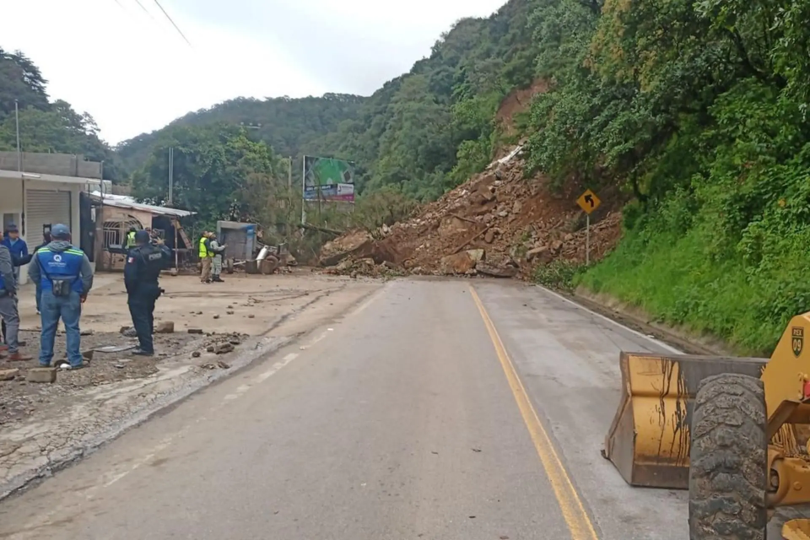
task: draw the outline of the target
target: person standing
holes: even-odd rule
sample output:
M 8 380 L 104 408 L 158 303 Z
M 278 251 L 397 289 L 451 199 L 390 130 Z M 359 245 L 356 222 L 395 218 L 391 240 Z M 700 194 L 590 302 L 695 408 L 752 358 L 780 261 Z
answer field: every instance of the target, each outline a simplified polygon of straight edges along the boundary
M 6 246 L 9 250 L 11 255 L 14 267 L 14 275 L 16 280 L 19 281 L 19 267 L 30 262 L 28 246 L 26 242 L 20 238 L 18 227 L 13 223 L 8 225 L 4 233 L 2 244 Z
M 40 281 L 35 281 L 35 294 L 37 316 L 41 314 L 41 303 L 42 289 Z M 34 256 L 41 249 L 47 246 L 52 240 L 50 231 L 45 231 L 43 234 L 43 243 L 39 245 L 34 249 L 33 254 Z
M 211 276 L 213 252 L 211 251 L 210 240 L 210 233 L 208 231 L 204 231 L 199 242 L 199 256 L 201 263 L 201 283 L 211 283 Z
M 222 265 L 224 252 L 227 247 L 227 245 L 220 246 L 217 239 L 216 233 L 211 232 L 209 236 L 210 242 L 210 248 L 213 254 L 212 265 L 212 282 L 225 282 L 221 278 Z
M 79 323 L 81 315 L 81 307 L 93 285 L 93 271 L 87 256 L 79 249 L 70 244 L 71 237 L 69 228 L 62 224 L 56 224 L 51 229 L 52 242 L 38 251 L 29 268 L 29 275 L 32 280 L 41 284 L 42 291 L 41 304 L 41 321 L 42 325 L 39 364 L 44 367 L 50 366 L 52 359 L 57 326 L 60 318 L 64 324 L 66 333 L 68 361 L 71 369 L 79 369 L 84 367 L 83 359 L 80 348 L 81 342 Z
M 138 231 L 135 238 L 137 246 L 131 250 L 128 256 L 124 271 L 125 286 L 128 294 L 128 304 L 133 323 L 139 342 L 139 347 L 133 354 L 141 356 L 154 356 L 153 336 L 154 328 L 154 319 L 153 315 L 156 301 L 162 293 L 159 284 L 159 273 L 170 264 L 172 257 L 171 251 L 163 245 L 162 240 L 158 240 L 156 245 L 151 243 L 150 234 L 146 231 Z
M 6 344 L 0 347 L 0 356 L 7 350 L 9 355 L 8 361 L 23 361 L 30 360 L 31 356 L 24 356 L 19 352 L 18 343 L 19 319 L 17 294 L 17 281 L 14 275 L 11 253 L 6 245 L 0 243 L 0 315 L 4 323 L 3 333 Z
M 135 227 L 130 227 L 126 237 L 125 250 L 128 251 L 135 247 L 135 236 L 137 231 Z

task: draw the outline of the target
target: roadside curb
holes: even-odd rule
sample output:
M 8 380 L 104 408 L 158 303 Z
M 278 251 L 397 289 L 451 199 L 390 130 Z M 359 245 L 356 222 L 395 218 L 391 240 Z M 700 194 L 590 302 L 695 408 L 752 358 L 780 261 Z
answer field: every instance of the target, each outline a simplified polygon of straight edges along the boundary
M 535 285 L 547 293 L 590 313 L 595 316 L 621 327 L 662 346 L 675 354 L 706 354 L 715 355 L 715 353 L 688 341 L 664 329 L 655 326 L 619 309 L 612 308 L 584 296 L 577 294 L 559 292 L 537 284 Z
M 292 342 L 298 335 L 272 338 L 264 337 L 245 341 L 245 347 L 250 349 L 229 359 L 232 365 L 229 369 L 206 372 L 201 375 L 190 367 L 178 374 L 175 387 L 157 394 L 157 398 L 118 421 L 104 426 L 97 432 L 77 444 L 57 450 L 41 457 L 47 462 L 42 463 L 42 459 L 36 461 L 22 471 L 0 484 L 0 501 L 26 489 L 39 480 L 47 478 L 87 456 L 131 429 L 138 426 L 153 417 L 178 404 L 198 391 L 208 387 L 225 378 L 232 376 L 260 359 L 273 353 Z M 190 377 L 183 376 L 192 373 Z

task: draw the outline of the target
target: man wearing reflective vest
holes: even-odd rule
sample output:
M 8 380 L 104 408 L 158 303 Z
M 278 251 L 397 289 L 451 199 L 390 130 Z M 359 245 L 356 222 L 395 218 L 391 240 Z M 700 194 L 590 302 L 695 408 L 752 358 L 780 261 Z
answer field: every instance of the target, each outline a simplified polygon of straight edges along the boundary
M 201 263 L 201 283 L 211 283 L 211 278 L 212 262 L 214 254 L 210 247 L 210 240 L 208 231 L 204 231 L 199 243 L 199 256 Z
M 81 307 L 93 285 L 93 273 L 89 260 L 81 250 L 71 245 L 70 240 L 71 236 L 68 227 L 57 223 L 51 230 L 52 242 L 36 252 L 29 269 L 29 278 L 40 283 L 42 291 L 41 306 L 41 343 L 39 363 L 44 367 L 50 366 L 54 354 L 53 350 L 57 326 L 61 317 L 66 331 L 68 361 L 70 369 L 79 369 L 83 367 L 79 321 L 81 314 Z
M 136 229 L 133 227 L 131 227 L 128 232 L 126 239 L 125 248 L 127 251 L 135 247 L 136 242 L 135 241 Z

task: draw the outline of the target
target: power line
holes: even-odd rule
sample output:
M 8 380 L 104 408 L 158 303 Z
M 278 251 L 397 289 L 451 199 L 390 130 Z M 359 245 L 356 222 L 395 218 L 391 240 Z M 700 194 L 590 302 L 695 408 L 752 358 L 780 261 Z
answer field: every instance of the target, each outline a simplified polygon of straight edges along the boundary
M 177 31 L 190 47 L 192 46 L 190 42 L 162 6 L 158 0 L 154 0 L 156 4 Z
M 155 19 L 151 12 L 148 11 L 139 0 L 135 0 L 135 1 L 144 12 L 153 20 L 155 20 Z

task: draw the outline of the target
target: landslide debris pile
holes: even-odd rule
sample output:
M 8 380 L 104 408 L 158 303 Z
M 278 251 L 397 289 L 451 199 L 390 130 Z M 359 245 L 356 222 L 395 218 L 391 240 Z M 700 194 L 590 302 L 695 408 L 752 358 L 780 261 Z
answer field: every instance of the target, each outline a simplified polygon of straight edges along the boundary
M 439 200 L 425 206 L 411 219 L 376 231 L 354 230 L 323 246 L 319 263 L 335 274 L 379 276 L 393 274 L 458 275 L 481 275 L 497 277 L 528 277 L 535 266 L 559 260 L 585 262 L 585 215 L 574 202 L 579 193 L 552 195 L 545 177 L 524 178 L 519 146 L 505 158 L 494 163 L 484 172 L 446 194 Z M 621 213 L 604 203 L 591 217 L 591 259 L 599 259 L 614 247 L 620 236 Z

